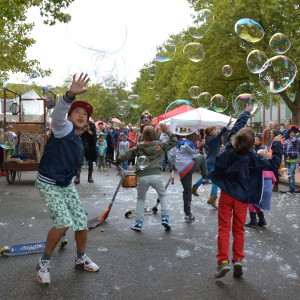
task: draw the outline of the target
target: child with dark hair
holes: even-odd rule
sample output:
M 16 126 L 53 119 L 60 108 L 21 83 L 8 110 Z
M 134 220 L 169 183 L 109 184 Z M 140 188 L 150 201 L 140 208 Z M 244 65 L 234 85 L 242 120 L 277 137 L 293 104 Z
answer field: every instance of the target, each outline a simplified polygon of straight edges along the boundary
M 232 123 L 231 117 L 228 123 L 219 133 L 215 126 L 210 126 L 205 129 L 205 133 L 206 137 L 205 139 L 206 143 L 206 148 L 207 152 L 206 159 L 208 173 L 213 170 L 215 165 L 216 157 L 220 152 L 222 143 L 222 138 L 228 130 L 231 123 Z M 216 204 L 218 189 L 216 185 L 212 184 L 210 196 L 206 203 L 217 209 L 217 204 Z M 193 185 L 192 191 L 193 195 L 198 196 L 197 190 L 202 183 L 202 177 Z
M 256 152 L 261 149 L 265 149 L 264 148 L 262 145 L 262 136 L 260 134 L 256 134 L 255 136 L 254 147 L 255 152 Z
M 137 191 L 137 200 L 136 207 L 135 222 L 131 227 L 132 230 L 141 231 L 144 218 L 144 210 L 146 194 L 150 186 L 155 189 L 159 196 L 161 207 L 161 223 L 166 230 L 172 229 L 169 223 L 169 212 L 167 200 L 166 190 L 164 186 L 162 177 L 160 172 L 160 168 L 164 157 L 165 152 L 169 150 L 175 146 L 177 142 L 176 136 L 169 131 L 167 125 L 162 123 L 159 125 L 161 131 L 169 135 L 169 141 L 165 143 L 160 141 L 155 140 L 156 136 L 155 128 L 152 126 L 145 126 L 142 135 L 142 142 L 137 145 L 137 146 L 130 149 L 123 154 L 119 155 L 117 159 L 118 164 L 124 161 L 129 160 L 135 157 L 146 156 L 149 160 L 149 164 L 143 167 L 136 164 L 137 182 L 138 180 Z
M 177 147 L 174 147 L 169 153 L 169 159 L 172 165 L 175 166 L 179 173 L 180 180 L 183 187 L 183 196 L 185 219 L 184 217 L 185 222 L 189 223 L 194 222 L 195 218 L 191 211 L 192 193 L 192 174 L 200 170 L 202 175 L 201 179 L 206 180 L 207 174 L 207 170 L 205 157 L 201 154 L 197 154 L 195 145 L 199 137 L 196 133 L 193 133 L 183 138 L 177 143 Z
M 39 165 L 39 169 L 37 175 L 36 186 L 40 193 L 44 201 L 53 224 L 47 235 L 45 250 L 37 265 L 37 278 L 40 283 L 50 283 L 50 265 L 52 253 L 62 237 L 69 227 L 72 227 L 75 232 L 75 236 L 77 251 L 75 258 L 75 267 L 94 272 L 98 271 L 99 267 L 85 254 L 87 239 L 87 217 L 82 202 L 79 197 L 78 193 L 72 180 L 76 175 L 83 156 L 83 147 L 80 135 L 82 131 L 93 111 L 92 105 L 84 101 L 75 101 L 75 96 L 83 93 L 87 91 L 86 86 L 89 81 L 88 75 L 81 74 L 77 80 L 74 74 L 72 83 L 68 92 L 62 96 L 56 105 L 51 115 L 52 119 L 52 133 L 45 147 L 44 152 Z
M 281 136 L 279 135 L 273 139 L 272 150 L 273 152 L 272 159 L 266 159 L 260 155 L 253 151 L 254 138 L 255 134 L 252 128 L 243 128 L 246 124 L 249 118 L 252 107 L 248 106 L 235 123 L 228 137 L 228 142 L 226 146 L 226 150 L 216 157 L 215 169 L 207 175 L 221 190 L 218 208 L 218 235 L 217 270 L 215 274 L 215 278 L 220 278 L 225 276 L 230 269 L 229 262 L 229 253 L 230 237 L 231 231 L 233 236 L 232 253 L 232 259 L 234 270 L 233 275 L 238 277 L 242 276 L 242 261 L 244 257 L 244 249 L 245 231 L 244 226 L 246 219 L 248 203 L 252 203 L 256 204 L 260 202 L 263 191 L 263 178 L 262 174 L 263 170 L 268 170 L 273 171 L 278 169 L 280 165 L 282 155 Z

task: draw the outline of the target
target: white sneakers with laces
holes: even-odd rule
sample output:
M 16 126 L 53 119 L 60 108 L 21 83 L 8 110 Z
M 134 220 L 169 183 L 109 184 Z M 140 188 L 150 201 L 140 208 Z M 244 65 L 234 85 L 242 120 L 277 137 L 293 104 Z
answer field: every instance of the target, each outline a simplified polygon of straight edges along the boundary
M 50 264 L 51 260 L 41 260 L 41 258 L 40 258 L 37 265 L 37 277 L 38 281 L 44 284 L 47 283 L 49 284 L 51 280 L 50 275 Z
M 49 284 L 51 280 L 50 275 L 50 264 L 51 260 L 43 260 L 40 258 L 37 265 L 37 277 L 38 281 L 44 284 Z M 94 263 L 85 253 L 79 260 L 76 255 L 75 258 L 75 268 L 82 269 L 87 270 L 85 271 L 95 272 L 99 271 L 99 266 Z
M 75 268 L 82 269 L 82 268 L 86 270 L 86 271 L 95 272 L 99 271 L 99 266 L 94 263 L 85 253 L 81 258 L 78 259 L 76 255 L 75 260 Z

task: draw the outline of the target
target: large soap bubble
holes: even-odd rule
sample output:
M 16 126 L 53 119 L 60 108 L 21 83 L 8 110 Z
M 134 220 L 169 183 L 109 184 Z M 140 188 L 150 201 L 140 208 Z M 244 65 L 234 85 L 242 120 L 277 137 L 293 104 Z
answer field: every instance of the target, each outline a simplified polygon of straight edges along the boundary
M 238 113 L 243 113 L 241 112 L 245 111 L 246 107 L 250 105 L 253 109 L 252 108 L 251 114 L 253 114 L 256 110 L 258 106 L 258 104 L 256 100 L 253 96 L 253 95 L 245 93 L 240 95 L 234 100 L 233 105 L 234 110 Z
M 136 163 L 136 167 L 141 170 L 144 170 L 149 164 L 149 159 L 145 156 L 139 156 L 137 159 Z
M 0 146 L 5 149 L 15 149 L 16 146 L 18 142 L 18 138 L 17 134 L 11 131 L 6 131 L 4 135 L 4 139 L 1 140 L 1 142 Z
M 252 50 L 247 57 L 246 63 L 248 70 L 252 73 L 256 74 L 261 72 L 262 70 L 263 72 L 263 67 L 268 59 L 266 55 L 263 51 L 259 50 Z
M 208 30 L 212 27 L 214 20 L 214 16 L 212 12 L 208 9 L 203 9 L 198 12 L 197 13 L 194 20 L 194 24 L 188 28 L 188 31 L 190 35 L 194 38 L 199 39 L 204 37 Z
M 134 108 L 139 108 L 142 104 L 142 100 L 140 96 L 138 95 L 130 95 L 128 98 L 129 104 L 130 102 L 130 107 L 136 109 Z
M 270 49 L 274 52 L 278 54 L 283 54 L 287 52 L 290 49 L 291 43 L 287 36 L 282 33 L 275 33 L 271 38 L 269 42 Z
M 171 60 L 175 57 L 176 50 L 176 46 L 173 44 L 164 44 L 164 45 L 158 48 L 158 52 L 155 59 L 156 61 L 161 63 L 170 61 Z
M 260 41 L 263 37 L 265 32 L 264 31 L 263 27 L 257 22 L 251 19 L 247 18 L 243 19 L 241 19 L 237 22 L 236 23 L 234 28 L 237 35 L 241 38 L 247 41 L 254 43 Z
M 174 101 L 168 105 L 165 111 L 164 120 L 165 123 L 170 126 L 170 131 L 175 134 L 182 136 L 188 135 L 194 132 L 200 128 L 201 121 L 201 117 L 200 112 L 193 103 L 187 100 L 183 99 L 179 99 Z
M 130 108 L 130 103 L 128 101 L 124 100 L 120 101 L 120 102 L 117 108 L 117 110 L 118 114 L 122 116 L 127 116 L 129 112 Z M 136 102 L 133 103 L 136 105 Z
M 251 112 L 251 114 L 255 113 L 255 111 L 259 108 L 261 103 L 259 100 L 261 95 L 260 94 L 255 87 L 252 82 L 247 82 L 240 84 L 235 90 L 232 95 L 232 105 L 234 109 L 237 113 L 240 113 L 244 111 L 246 107 L 246 105 L 251 105 L 253 108 Z
M 205 53 L 202 45 L 199 43 L 191 42 L 193 43 L 189 43 L 186 45 L 185 46 L 183 50 L 183 54 L 190 60 L 194 62 L 198 62 L 203 60 L 205 56 Z
M 224 112 L 228 107 L 228 103 L 224 96 L 220 94 L 215 94 L 211 99 L 211 108 L 216 112 Z
M 262 87 L 268 91 L 273 93 L 277 93 L 281 92 L 291 85 L 295 78 L 297 72 L 297 68 L 295 62 L 286 56 L 280 55 L 273 57 L 267 61 L 263 67 L 264 71 L 259 74 L 259 81 Z
M 114 54 L 120 51 L 125 45 L 127 38 L 127 29 L 125 21 L 122 15 L 113 18 L 110 12 L 115 10 L 115 1 L 109 1 L 104 4 L 106 5 L 101 5 L 101 9 L 94 9 L 95 5 L 95 0 L 86 0 L 84 1 L 75 1 L 70 7 L 69 15 L 71 15 L 71 19 L 67 24 L 67 29 L 70 37 L 75 44 L 85 49 L 107 54 Z
M 200 94 L 197 100 L 198 102 L 199 107 L 207 109 L 210 107 L 211 103 L 211 98 L 212 98 L 211 94 L 207 92 L 204 92 Z
M 225 77 L 230 77 L 232 75 L 233 71 L 232 67 L 229 65 L 224 65 L 222 69 L 222 72 Z
M 197 99 L 199 96 L 201 92 L 200 88 L 197 86 L 192 86 L 188 91 L 189 96 L 193 99 Z
M 156 65 L 155 64 L 151 64 L 147 69 L 147 74 L 148 72 L 149 76 L 154 77 L 157 73 L 158 69 Z

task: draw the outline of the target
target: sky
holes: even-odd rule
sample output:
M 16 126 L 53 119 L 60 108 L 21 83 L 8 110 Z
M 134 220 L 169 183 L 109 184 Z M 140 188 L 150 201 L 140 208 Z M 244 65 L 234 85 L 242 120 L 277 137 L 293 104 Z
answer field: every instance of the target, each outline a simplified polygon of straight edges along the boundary
M 36 40 L 36 44 L 28 50 L 28 58 L 39 60 L 43 68 L 51 68 L 54 72 L 50 78 L 43 79 L 42 85 L 60 85 L 69 74 L 87 72 L 94 81 L 100 81 L 110 75 L 116 76 L 119 81 L 126 80 L 130 85 L 139 75 L 139 70 L 146 64 L 150 63 L 155 56 L 155 48 L 167 40 L 170 34 L 176 34 L 185 29 L 191 24 L 193 11 L 186 0 L 76 0 L 68 10 L 72 17 L 72 21 L 68 24 L 58 24 L 52 27 L 43 25 L 37 9 L 31 9 L 28 14 L 28 21 L 33 21 L 35 25 L 31 36 Z

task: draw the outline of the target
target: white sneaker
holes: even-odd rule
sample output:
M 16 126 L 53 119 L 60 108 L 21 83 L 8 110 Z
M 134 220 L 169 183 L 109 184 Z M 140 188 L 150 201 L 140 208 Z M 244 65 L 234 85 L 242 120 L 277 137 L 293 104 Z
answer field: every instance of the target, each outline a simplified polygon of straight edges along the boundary
M 46 283 L 50 283 L 51 280 L 50 275 L 50 264 L 51 260 L 41 260 L 41 258 L 40 258 L 37 265 L 37 277 L 38 281 L 45 284 Z
M 79 268 L 80 269 L 82 268 L 88 271 L 95 272 L 99 271 L 99 266 L 94 263 L 85 253 L 79 260 L 76 256 L 75 259 L 75 268 Z

